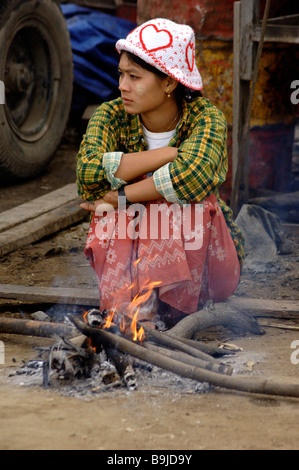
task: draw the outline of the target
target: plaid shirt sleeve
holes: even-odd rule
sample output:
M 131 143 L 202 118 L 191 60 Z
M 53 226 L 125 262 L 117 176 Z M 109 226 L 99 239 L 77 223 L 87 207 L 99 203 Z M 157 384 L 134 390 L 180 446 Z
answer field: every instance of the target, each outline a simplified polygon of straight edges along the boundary
M 182 205 L 182 203 L 176 194 L 173 187 L 170 175 L 169 169 L 170 163 L 168 163 L 157 170 L 153 174 L 154 183 L 157 190 L 168 202 L 175 203 Z
M 120 163 L 121 157 L 123 152 L 118 150 L 120 135 L 119 115 L 116 101 L 115 102 L 105 103 L 98 108 L 90 120 L 85 134 L 82 141 L 77 157 L 77 184 L 79 196 L 87 200 L 93 200 L 103 197 L 106 192 L 111 189 L 116 189 L 125 183 L 123 181 L 114 177 L 114 175 Z
M 199 101 L 205 105 L 194 104 L 190 111 L 192 116 L 189 125 L 186 137 L 178 148 L 178 155 L 174 162 L 169 165 L 169 171 L 174 191 L 176 192 L 178 198 L 187 202 L 197 201 L 199 202 L 212 193 L 225 181 L 228 168 L 228 164 L 226 144 L 227 125 L 224 115 L 215 107 L 206 100 Z
M 120 164 L 123 153 L 124 152 L 107 152 L 103 154 L 103 158 L 102 163 L 107 175 L 107 178 L 111 186 L 111 189 L 114 190 L 119 189 L 119 188 L 127 183 L 123 180 L 114 176 Z

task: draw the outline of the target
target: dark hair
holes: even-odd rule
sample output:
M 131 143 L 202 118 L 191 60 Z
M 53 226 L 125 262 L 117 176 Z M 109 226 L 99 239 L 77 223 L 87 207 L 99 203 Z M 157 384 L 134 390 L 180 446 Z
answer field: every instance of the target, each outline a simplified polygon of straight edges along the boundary
M 178 104 L 181 104 L 182 100 L 185 100 L 189 102 L 198 97 L 202 97 L 202 94 L 200 90 L 194 90 L 185 86 L 179 82 L 175 90 L 175 96 Z M 130 52 L 126 51 L 122 51 L 120 55 L 124 52 L 126 52 L 130 61 L 151 72 L 163 79 L 167 77 L 167 74 L 166 74 L 155 67 L 149 64 L 140 58 L 136 55 Z

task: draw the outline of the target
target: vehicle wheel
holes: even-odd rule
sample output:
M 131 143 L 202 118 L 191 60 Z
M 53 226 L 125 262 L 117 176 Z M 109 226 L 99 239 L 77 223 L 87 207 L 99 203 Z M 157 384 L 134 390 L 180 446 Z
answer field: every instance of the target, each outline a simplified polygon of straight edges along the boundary
M 5 85 L 5 104 L 0 105 L 0 179 L 11 177 L 18 178 L 26 178 L 35 176 L 41 172 L 53 157 L 62 138 L 69 115 L 72 97 L 73 76 L 72 51 L 69 34 L 65 20 L 58 4 L 55 0 L 0 0 L 0 49 L 1 53 L 0 70 L 0 79 Z

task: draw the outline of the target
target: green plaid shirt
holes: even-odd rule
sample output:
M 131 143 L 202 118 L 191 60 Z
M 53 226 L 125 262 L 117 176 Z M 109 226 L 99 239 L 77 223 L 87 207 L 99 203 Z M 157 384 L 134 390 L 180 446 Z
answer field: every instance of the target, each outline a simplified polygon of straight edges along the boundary
M 218 187 L 225 181 L 228 167 L 226 142 L 227 128 L 224 115 L 205 98 L 198 98 L 189 103 L 184 102 L 182 118 L 169 145 L 178 148 L 178 155 L 174 162 L 165 165 L 153 173 L 154 184 L 161 195 L 170 202 L 186 203 L 190 202 L 201 201 L 212 193 L 216 194 L 218 200 L 236 247 L 240 262 L 244 261 L 244 237 L 233 221 L 231 209 L 219 197 Z M 111 189 L 116 189 L 127 183 L 113 176 L 119 165 L 123 153 L 133 153 L 147 150 L 147 144 L 143 133 L 139 115 L 130 115 L 125 112 L 121 97 L 116 100 L 104 103 L 96 110 L 89 123 L 77 156 L 77 183 L 79 196 L 87 200 L 94 200 L 100 198 Z

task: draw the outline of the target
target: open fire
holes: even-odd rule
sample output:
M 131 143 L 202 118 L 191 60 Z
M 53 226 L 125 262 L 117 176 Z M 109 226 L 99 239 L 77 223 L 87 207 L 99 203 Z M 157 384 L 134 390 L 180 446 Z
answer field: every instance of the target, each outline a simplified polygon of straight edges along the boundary
M 115 312 L 109 327 L 104 313 L 94 309 L 86 313 L 83 320 L 83 314 L 65 316 L 69 324 L 14 319 L 0 319 L 0 329 L 10 333 L 27 334 L 38 336 L 51 337 L 55 334 L 61 339 L 51 347 L 40 349 L 39 358 L 17 371 L 15 375 L 24 374 L 42 379 L 44 387 L 57 384 L 56 379 L 68 379 L 68 387 L 77 394 L 78 388 L 94 392 L 104 391 L 111 387 L 125 386 L 131 390 L 137 387 L 136 373 L 140 372 L 143 383 L 147 376 L 142 374 L 149 371 L 151 386 L 157 385 L 152 378 L 152 371 L 158 371 L 159 380 L 166 377 L 173 384 L 176 377 L 175 386 L 192 382 L 194 392 L 210 390 L 210 387 L 218 387 L 252 393 L 295 397 L 299 397 L 299 383 L 271 381 L 263 377 L 234 376 L 230 358 L 223 360 L 223 356 L 235 354 L 235 349 L 223 349 L 215 345 L 207 345 L 200 342 L 173 336 L 173 331 L 163 332 L 151 328 L 144 322 L 143 327 L 145 335 L 140 343 L 131 332 L 132 323 L 136 322 L 135 329 L 139 334 L 140 325 L 134 316 L 128 319 L 127 314 Z M 197 324 L 205 318 L 204 324 L 211 321 L 212 306 L 208 306 L 188 318 Z M 228 317 L 240 319 L 238 314 L 235 318 L 233 311 L 224 313 L 225 306 L 221 305 L 223 321 L 226 325 Z M 121 332 L 118 324 L 130 325 Z M 165 383 L 157 386 L 169 388 Z M 246 327 L 252 326 L 252 322 L 247 322 Z M 186 325 L 185 319 L 179 322 Z M 245 317 L 242 321 L 243 329 Z
M 176 388 L 186 389 L 198 392 L 208 391 L 211 387 L 204 381 L 194 380 L 192 376 L 186 376 L 186 367 L 191 366 L 202 367 L 226 374 L 231 374 L 232 370 L 229 365 L 219 364 L 210 356 L 178 340 L 166 336 L 144 323 L 142 327 L 138 319 L 138 312 L 145 299 L 150 297 L 152 290 L 148 289 L 146 294 L 136 295 L 124 314 L 115 310 L 102 312 L 97 309 L 92 309 L 76 316 L 68 317 L 72 324 L 70 339 L 64 336 L 50 348 L 41 348 L 40 353 L 36 359 L 18 370 L 16 376 L 26 374 L 30 379 L 37 378 L 41 379 L 44 387 L 52 387 L 57 385 L 63 389 L 68 389 L 68 394 L 97 393 L 113 389 L 124 388 L 131 390 L 138 388 L 139 380 L 145 384 L 149 380 L 152 386 L 167 387 L 173 384 Z M 77 333 L 74 337 L 73 325 L 77 327 Z
M 152 281 L 146 280 L 141 288 L 138 288 L 137 281 L 138 283 L 136 276 L 135 278 L 129 287 L 125 286 L 119 291 L 115 295 L 111 294 L 111 307 L 103 311 L 103 316 L 101 326 L 104 329 L 110 329 L 111 327 L 115 327 L 119 328 L 120 332 L 125 335 L 130 337 L 133 341 L 142 342 L 145 338 L 145 332 L 143 327 L 140 323 L 148 318 L 149 320 L 152 313 L 149 301 L 155 293 L 155 289 L 162 283 L 159 281 Z M 128 306 L 124 306 L 122 303 L 122 293 L 126 290 L 131 291 L 133 298 Z M 137 269 L 140 258 L 134 262 L 134 268 Z M 88 324 L 87 317 L 88 311 L 84 313 L 84 319 Z M 145 308 L 146 312 L 142 312 Z

